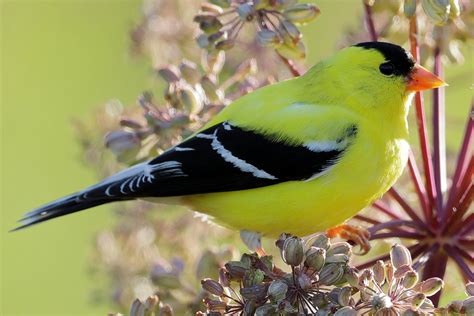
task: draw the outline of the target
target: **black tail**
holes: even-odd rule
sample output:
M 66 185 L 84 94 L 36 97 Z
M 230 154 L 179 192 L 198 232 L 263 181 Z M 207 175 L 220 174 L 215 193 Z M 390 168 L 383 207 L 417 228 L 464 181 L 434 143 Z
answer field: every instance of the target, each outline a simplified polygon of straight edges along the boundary
M 20 221 L 21 225 L 11 231 L 16 231 L 51 219 L 69 214 L 93 207 L 114 201 L 115 200 L 109 198 L 89 200 L 80 198 L 80 194 L 73 194 L 54 201 L 25 214 L 24 216 Z

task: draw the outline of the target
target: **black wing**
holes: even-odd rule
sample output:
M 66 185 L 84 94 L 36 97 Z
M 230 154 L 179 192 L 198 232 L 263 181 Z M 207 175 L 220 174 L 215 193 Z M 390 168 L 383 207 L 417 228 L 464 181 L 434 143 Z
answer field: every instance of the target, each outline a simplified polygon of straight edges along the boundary
M 334 141 L 309 143 L 299 146 L 288 144 L 277 137 L 272 137 L 238 127 L 228 122 L 224 122 L 205 130 L 149 162 L 135 166 L 116 175 L 90 190 L 85 191 L 84 198 L 89 199 L 94 197 L 101 198 L 105 195 L 117 198 L 164 197 L 216 192 L 243 190 L 266 186 L 288 181 L 300 181 L 310 179 L 322 174 L 336 162 L 347 148 L 357 131 L 355 125 L 348 126 L 339 139 Z

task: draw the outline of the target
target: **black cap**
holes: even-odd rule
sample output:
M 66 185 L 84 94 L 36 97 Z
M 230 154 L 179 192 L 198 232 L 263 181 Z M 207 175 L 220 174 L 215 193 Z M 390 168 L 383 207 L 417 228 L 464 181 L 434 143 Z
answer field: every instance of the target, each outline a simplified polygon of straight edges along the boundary
M 401 47 L 397 45 L 391 43 L 383 42 L 362 42 L 364 43 L 359 43 L 353 46 L 369 49 L 376 49 L 384 56 L 386 61 L 392 63 L 395 67 L 397 74 L 405 76 L 409 75 L 415 65 L 415 61 L 410 53 Z

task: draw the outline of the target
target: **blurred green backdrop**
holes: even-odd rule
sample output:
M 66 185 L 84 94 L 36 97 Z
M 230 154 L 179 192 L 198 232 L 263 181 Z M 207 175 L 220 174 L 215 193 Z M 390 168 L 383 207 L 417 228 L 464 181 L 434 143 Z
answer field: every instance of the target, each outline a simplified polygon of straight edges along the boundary
M 107 284 L 96 285 L 87 272 L 88 255 L 92 246 L 94 233 L 112 222 L 112 217 L 105 207 L 63 218 L 14 234 L 8 233 L 22 213 L 40 204 L 95 182 L 94 174 L 81 163 L 80 148 L 75 141 L 71 118 L 88 119 L 96 108 L 113 98 L 130 105 L 140 92 L 154 85 L 148 63 L 144 58 L 132 59 L 128 54 L 128 31 L 140 15 L 141 0 L 55 0 L 43 1 L 11 0 L 2 2 L 0 9 L 1 31 L 1 140 L 1 236 L 0 315 L 103 315 L 113 310 L 112 306 L 94 304 L 91 291 Z M 305 39 L 310 46 L 309 65 L 331 53 L 342 32 L 357 25 L 357 17 L 362 7 L 357 0 L 322 0 L 316 1 L 323 13 L 319 20 L 305 28 Z M 471 50 L 467 55 L 467 65 L 451 67 L 446 74 L 451 86 L 448 91 L 448 123 L 458 127 L 448 130 L 448 143 L 452 147 L 457 145 L 470 99 L 469 87 L 473 62 Z M 345 18 L 334 19 L 342 13 L 347 13 Z

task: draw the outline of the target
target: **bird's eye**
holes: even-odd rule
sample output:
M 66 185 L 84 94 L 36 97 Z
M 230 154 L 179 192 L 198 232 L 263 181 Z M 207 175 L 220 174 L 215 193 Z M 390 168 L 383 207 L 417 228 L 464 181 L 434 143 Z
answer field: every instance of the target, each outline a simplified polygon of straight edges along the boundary
M 385 75 L 390 76 L 388 75 L 393 75 L 395 72 L 395 67 L 391 62 L 388 62 L 381 64 L 379 67 L 380 72 Z

